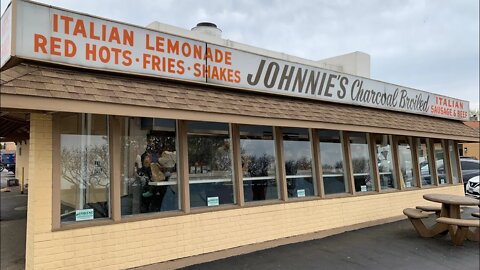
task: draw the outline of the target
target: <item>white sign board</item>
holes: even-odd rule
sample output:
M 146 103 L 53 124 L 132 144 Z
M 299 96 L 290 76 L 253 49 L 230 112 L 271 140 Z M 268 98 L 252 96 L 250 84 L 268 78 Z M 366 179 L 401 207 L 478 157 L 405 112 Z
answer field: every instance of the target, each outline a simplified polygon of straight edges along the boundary
M 370 79 L 278 59 L 163 33 L 143 28 L 67 11 L 35 3 L 17 0 L 17 8 L 12 17 L 16 24 L 16 57 L 54 62 L 112 71 L 118 71 L 142 74 L 229 86 L 245 90 L 333 102 L 461 120 L 468 120 L 469 102 Z
M 11 35 L 12 27 L 12 6 L 10 5 L 5 11 L 1 18 L 0 27 L 0 38 L 1 42 L 0 55 L 0 67 L 4 65 L 10 58 L 11 54 L 12 39 Z

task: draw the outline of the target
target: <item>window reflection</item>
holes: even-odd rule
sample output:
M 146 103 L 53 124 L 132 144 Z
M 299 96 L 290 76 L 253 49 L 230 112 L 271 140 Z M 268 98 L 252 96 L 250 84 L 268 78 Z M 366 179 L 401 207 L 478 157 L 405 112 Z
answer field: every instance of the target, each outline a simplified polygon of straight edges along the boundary
M 129 215 L 141 213 L 179 210 L 179 199 L 177 169 L 176 120 L 152 118 L 129 117 L 125 119 L 122 125 L 123 134 L 122 139 L 122 148 L 121 157 L 123 166 L 122 171 L 122 176 L 123 182 L 121 186 L 121 211 L 122 215 Z
M 429 155 L 429 144 L 430 146 L 428 139 L 424 138 L 417 138 L 418 154 L 418 159 L 420 170 L 420 175 L 422 183 L 422 185 L 432 185 L 432 181 L 431 170 Z
M 325 194 L 344 193 L 349 191 L 344 171 L 344 160 L 340 132 L 331 130 L 319 130 L 318 134 L 320 142 L 320 153 L 322 170 L 324 190 Z
M 370 162 L 370 156 L 368 148 L 367 133 L 357 133 L 353 132 L 349 134 L 349 140 L 351 152 L 352 166 L 354 179 L 355 191 L 360 192 L 372 191 L 375 190 L 375 182 L 372 174 Z
M 296 197 L 315 196 L 315 189 L 312 176 L 312 161 L 311 146 L 309 136 L 308 129 L 294 128 L 282 128 L 283 144 L 284 149 L 285 165 L 287 187 L 288 197 Z
M 224 204 L 230 204 L 234 203 L 234 196 L 231 155 L 231 142 L 229 129 L 229 125 L 225 123 L 201 122 L 191 121 L 187 123 L 188 133 L 188 153 L 189 175 L 190 203 L 191 207 L 214 206 Z
M 378 171 L 380 179 L 380 184 L 382 189 L 392 189 L 397 187 L 397 185 L 393 169 L 392 153 L 392 149 L 391 145 L 390 136 L 386 135 L 374 135 L 375 148 L 376 154 L 376 160 L 378 167 Z
M 398 137 L 398 152 L 400 168 L 400 181 L 404 188 L 409 188 L 417 186 L 417 180 L 414 172 L 413 155 L 411 145 L 411 138 L 403 137 Z
M 59 123 L 60 131 L 61 178 L 60 179 L 61 186 L 60 195 L 61 203 L 60 210 L 61 212 L 61 222 L 89 220 L 99 218 L 108 218 L 110 214 L 110 165 L 108 131 L 108 121 L 107 116 L 103 115 L 81 114 L 61 114 Z
M 275 148 L 273 134 L 273 128 L 268 126 L 258 126 L 240 125 L 240 147 L 243 176 L 244 198 L 246 202 L 253 201 L 275 199 L 279 199 L 278 180 L 276 175 L 275 158 Z

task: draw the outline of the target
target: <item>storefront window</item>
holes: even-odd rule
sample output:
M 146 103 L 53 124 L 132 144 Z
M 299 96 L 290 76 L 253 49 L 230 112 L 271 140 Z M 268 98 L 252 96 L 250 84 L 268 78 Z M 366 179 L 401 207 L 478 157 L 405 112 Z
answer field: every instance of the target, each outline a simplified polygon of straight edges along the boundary
M 122 215 L 129 215 L 143 213 L 179 210 L 179 199 L 177 169 L 176 120 L 152 118 L 129 117 L 125 119 L 122 128 L 123 132 L 121 154 L 122 163 L 121 208 Z
M 414 171 L 413 155 L 411 145 L 411 138 L 403 137 L 398 137 L 398 153 L 400 169 L 400 182 L 404 188 L 409 188 L 417 186 L 417 180 Z
M 445 156 L 443 145 L 441 140 L 437 139 L 430 139 L 433 141 L 434 147 L 434 157 L 437 175 L 438 183 L 441 184 L 447 184 L 449 179 L 448 175 L 448 171 L 445 166 L 447 165 L 444 160 Z
M 422 183 L 422 185 L 432 185 L 432 179 L 431 166 L 429 156 L 429 140 L 425 138 L 417 138 L 418 154 L 418 159 L 420 170 L 420 175 Z
M 375 150 L 376 158 L 380 180 L 381 189 L 396 189 L 397 185 L 393 168 L 393 164 L 392 157 L 393 153 L 390 138 L 390 136 L 386 135 L 374 135 Z
M 455 148 L 454 141 L 449 140 L 448 143 L 449 152 L 451 168 L 452 172 L 452 180 L 453 184 L 455 184 L 459 183 L 458 163 L 457 157 L 455 151 L 456 150 Z
M 374 191 L 376 187 L 372 172 L 370 163 L 371 161 L 369 152 L 368 148 L 367 133 L 359 133 L 353 132 L 349 134 L 349 140 L 351 152 L 352 169 L 353 171 L 355 190 L 357 192 L 361 192 Z
M 316 193 L 315 186 L 313 182 L 312 171 L 312 161 L 311 146 L 308 129 L 296 128 L 282 128 L 283 142 L 285 163 L 285 167 L 287 187 L 288 197 L 297 197 L 314 196 Z
M 341 136 L 339 131 L 327 130 L 319 130 L 318 134 L 320 142 L 320 152 L 322 171 L 324 190 L 325 194 L 332 194 L 349 192 L 348 184 L 345 177 L 344 164 L 344 157 L 342 147 Z
M 61 205 L 60 210 L 61 222 L 92 220 L 100 218 L 110 218 L 110 160 L 109 153 L 108 120 L 107 116 L 103 115 L 81 114 L 65 114 L 59 116 L 60 140 L 60 160 L 61 177 L 60 181 L 61 189 L 60 193 Z
M 190 121 L 187 125 L 188 131 L 188 153 L 189 175 L 190 203 L 192 207 L 214 206 L 224 204 L 234 204 L 234 193 L 232 169 L 232 163 L 231 142 L 229 129 L 229 125 L 225 123 L 201 122 Z
M 278 179 L 276 175 L 275 156 L 275 148 L 273 134 L 273 128 L 268 126 L 260 126 L 240 125 L 240 147 L 242 166 L 243 178 L 244 198 L 246 202 L 255 201 L 277 199 L 279 198 Z

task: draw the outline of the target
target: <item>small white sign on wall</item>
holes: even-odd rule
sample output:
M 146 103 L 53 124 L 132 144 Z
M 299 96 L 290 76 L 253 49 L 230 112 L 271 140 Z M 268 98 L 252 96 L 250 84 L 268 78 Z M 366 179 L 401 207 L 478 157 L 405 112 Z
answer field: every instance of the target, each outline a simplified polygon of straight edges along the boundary
M 207 206 L 218 206 L 219 204 L 219 197 L 207 197 Z
M 75 216 L 75 220 L 78 221 L 93 220 L 94 218 L 94 210 L 92 209 L 82 209 L 80 210 L 76 210 Z
M 297 197 L 305 197 L 305 189 L 299 189 L 301 190 L 297 190 Z
M 361 188 L 361 192 L 367 192 L 367 186 L 366 185 L 362 185 Z

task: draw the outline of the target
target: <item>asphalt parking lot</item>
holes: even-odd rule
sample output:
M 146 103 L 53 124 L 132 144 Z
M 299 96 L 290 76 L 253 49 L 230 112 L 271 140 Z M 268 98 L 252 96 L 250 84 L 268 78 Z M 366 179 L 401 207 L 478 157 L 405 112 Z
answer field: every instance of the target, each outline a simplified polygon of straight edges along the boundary
M 480 247 L 478 242 L 466 241 L 464 246 L 456 247 L 452 245 L 448 236 L 442 236 L 426 239 L 418 237 L 411 224 L 408 220 L 395 222 L 348 232 L 316 240 L 287 245 L 265 250 L 183 268 L 185 270 L 241 270 L 259 269 L 266 270 L 301 269 L 357 270 L 364 269 L 392 270 L 396 269 L 407 270 L 415 269 L 430 270 L 476 270 L 480 269 Z M 474 219 L 470 215 L 475 209 L 469 208 L 464 210 L 463 217 Z M 427 224 L 433 224 L 434 218 L 430 217 Z
M 27 201 L 28 197 L 27 194 L 21 194 L 19 186 L 11 187 L 7 187 L 7 181 L 7 180 L 15 177 L 13 174 L 3 171 L 0 176 L 0 185 L 2 189 L 6 187 L 11 191 L 9 192 L 0 192 L 0 258 L 0 269 L 11 270 L 24 269 L 25 261 L 25 247 L 26 225 Z

